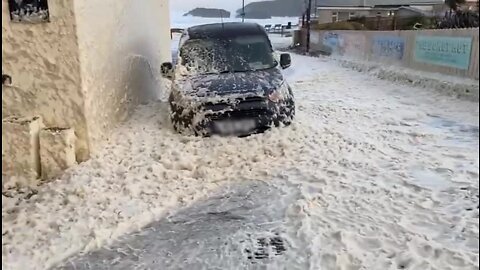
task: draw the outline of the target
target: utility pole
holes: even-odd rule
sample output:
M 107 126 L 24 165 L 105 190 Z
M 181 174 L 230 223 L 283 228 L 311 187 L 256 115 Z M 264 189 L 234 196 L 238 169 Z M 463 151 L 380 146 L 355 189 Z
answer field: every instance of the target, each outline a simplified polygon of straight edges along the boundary
M 242 0 L 242 15 L 241 13 L 242 18 L 242 22 L 244 22 L 245 16 L 245 0 Z
M 312 0 L 308 0 L 308 4 L 306 14 L 307 33 L 306 42 L 306 52 L 308 53 L 310 50 L 310 41 L 311 23 L 311 10 Z

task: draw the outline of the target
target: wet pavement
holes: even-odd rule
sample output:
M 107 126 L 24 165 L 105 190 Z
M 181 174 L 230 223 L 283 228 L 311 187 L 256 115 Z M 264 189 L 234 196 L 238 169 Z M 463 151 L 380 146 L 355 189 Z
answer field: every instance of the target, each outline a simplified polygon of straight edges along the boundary
M 217 196 L 212 196 L 208 200 L 199 202 L 192 207 L 180 211 L 174 215 L 153 223 L 141 231 L 121 238 L 111 246 L 76 257 L 69 259 L 65 265 L 56 269 L 170 269 L 264 269 L 265 265 L 277 260 L 281 261 L 284 254 L 289 248 L 289 243 L 283 237 L 283 226 L 286 221 L 285 213 L 287 208 L 299 195 L 293 187 L 274 181 L 268 184 L 260 181 L 250 181 L 240 184 L 232 185 L 227 190 L 220 190 Z

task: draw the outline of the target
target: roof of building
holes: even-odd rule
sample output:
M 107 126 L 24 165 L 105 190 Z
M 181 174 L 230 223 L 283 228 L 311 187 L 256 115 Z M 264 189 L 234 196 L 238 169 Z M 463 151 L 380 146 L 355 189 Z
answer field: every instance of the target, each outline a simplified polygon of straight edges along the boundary
M 434 5 L 432 4 L 439 5 L 444 4 L 445 0 L 341 0 L 343 1 L 335 0 L 317 0 L 316 7 L 364 7 L 387 6 L 406 6 L 415 5 L 419 6 L 424 5 Z
M 425 11 L 414 7 L 404 6 L 405 7 L 400 7 L 399 10 L 407 10 L 412 12 L 415 13 L 423 15 L 425 15 L 428 13 Z
M 221 39 L 247 35 L 267 35 L 263 27 L 255 23 L 228 22 L 226 23 L 217 23 L 201 25 L 191 27 L 186 30 L 190 39 L 203 39 L 210 38 Z
M 339 10 L 337 11 L 344 10 L 361 11 L 368 10 L 366 11 L 371 10 L 383 11 L 381 10 L 389 11 L 393 9 L 398 9 L 398 6 L 394 7 L 396 8 L 382 7 L 376 7 L 378 8 L 372 7 L 353 7 L 347 6 L 325 7 L 321 6 L 323 7 L 317 7 L 318 10 Z

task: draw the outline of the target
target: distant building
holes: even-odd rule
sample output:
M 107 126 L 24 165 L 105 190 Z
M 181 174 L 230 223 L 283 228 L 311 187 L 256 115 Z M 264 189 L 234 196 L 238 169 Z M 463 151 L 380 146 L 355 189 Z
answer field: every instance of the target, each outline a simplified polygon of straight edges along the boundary
M 341 1 L 335 0 L 315 0 L 315 16 L 319 23 L 327 23 L 341 21 L 345 21 L 357 17 L 385 17 L 397 15 L 401 16 L 410 17 L 421 15 L 437 15 L 445 10 L 444 0 L 345 0 Z

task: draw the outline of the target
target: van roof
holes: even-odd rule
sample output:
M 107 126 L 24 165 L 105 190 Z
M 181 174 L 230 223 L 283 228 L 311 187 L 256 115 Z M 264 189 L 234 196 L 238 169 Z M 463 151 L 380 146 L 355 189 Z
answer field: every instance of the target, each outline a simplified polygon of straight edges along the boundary
M 219 39 L 232 38 L 240 36 L 251 35 L 260 35 L 267 36 L 267 35 L 263 27 L 255 23 L 228 22 L 226 23 L 219 23 L 200 25 L 191 27 L 186 30 L 190 39 L 210 39 L 208 38 Z

